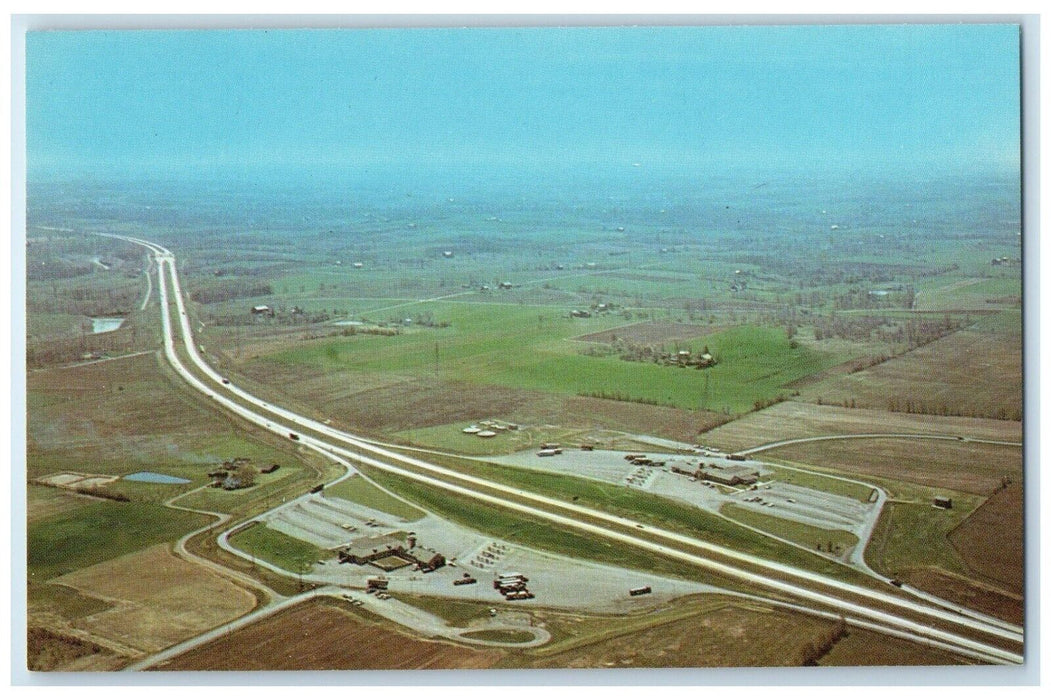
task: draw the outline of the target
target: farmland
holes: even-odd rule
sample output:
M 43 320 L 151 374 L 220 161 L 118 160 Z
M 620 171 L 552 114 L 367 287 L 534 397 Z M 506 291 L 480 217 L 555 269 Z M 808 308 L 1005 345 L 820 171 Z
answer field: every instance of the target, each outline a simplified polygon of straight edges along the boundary
M 705 344 L 721 361 L 710 370 L 696 371 L 625 361 L 618 358 L 582 355 L 569 339 L 582 331 L 616 324 L 614 319 L 569 319 L 551 315 L 550 311 L 482 304 L 464 305 L 439 302 L 409 306 L 399 309 L 409 315 L 427 312 L 450 327 L 389 336 L 362 336 L 312 341 L 294 349 L 270 354 L 269 361 L 293 365 L 305 372 L 350 371 L 462 380 L 470 383 L 549 393 L 617 398 L 675 407 L 740 413 L 749 410 L 755 402 L 774 398 L 788 383 L 842 361 L 842 357 L 824 355 L 790 343 L 782 330 L 758 326 L 747 326 L 719 331 L 681 346 L 699 354 Z
M 1014 594 L 1021 595 L 1024 589 L 1023 562 L 1025 547 L 1022 539 L 1024 531 L 1023 489 L 1022 484 L 1012 483 L 988 499 L 949 535 L 950 540 L 970 570 L 1005 587 Z
M 806 387 L 802 393 L 804 400 L 836 404 L 849 403 L 853 406 L 911 413 L 982 417 L 1013 421 L 1021 420 L 1022 379 L 1021 375 L 1022 345 L 1020 317 L 1017 312 L 1003 312 L 1006 319 L 1014 318 L 1013 330 L 998 332 L 967 330 L 959 331 L 876 366 L 853 373 L 841 375 Z
M 82 569 L 54 580 L 58 584 L 72 588 L 87 595 L 104 599 L 110 604 L 106 609 L 83 616 L 70 623 L 76 628 L 102 639 L 110 639 L 124 646 L 144 652 L 156 651 L 246 613 L 256 605 L 256 599 L 250 593 L 211 572 L 173 556 L 165 545 L 158 545 L 123 557 Z M 129 571 L 138 572 L 129 577 Z
M 1017 278 L 1010 268 L 989 269 L 989 258 L 1010 253 L 1013 234 L 994 225 L 962 243 L 947 233 L 916 238 L 873 221 L 865 200 L 843 205 L 864 223 L 826 240 L 827 222 L 781 191 L 762 191 L 741 211 L 706 206 L 666 207 L 674 224 L 658 223 L 658 211 L 623 210 L 624 224 L 586 206 L 567 216 L 560 205 L 506 203 L 496 222 L 440 197 L 429 203 L 370 204 L 360 214 L 330 213 L 334 232 L 303 233 L 301 220 L 267 200 L 268 228 L 230 225 L 223 205 L 207 197 L 185 220 L 144 231 L 176 252 L 196 342 L 221 375 L 253 394 L 357 435 L 451 454 L 412 453 L 479 477 L 696 536 L 739 551 L 861 584 L 867 575 L 808 552 L 816 543 L 865 548 L 866 561 L 879 572 L 999 617 L 1020 620 L 1022 449 L 974 441 L 1021 441 Z M 218 550 L 215 530 L 191 539 L 188 549 L 288 596 L 320 581 L 324 548 L 251 521 L 342 473 L 342 468 L 283 438 L 261 434 L 188 390 L 159 357 L 156 301 L 100 342 L 108 352 L 145 353 L 80 365 L 70 353 L 89 342 L 70 325 L 109 300 L 136 307 L 142 291 L 141 257 L 125 256 L 119 278 L 85 272 L 55 285 L 31 281 L 33 357 L 28 381 L 29 575 L 37 663 L 50 668 L 116 667 L 237 616 L 257 604 L 255 595 L 170 553 L 170 543 L 215 519 L 169 506 L 230 514 L 230 541 L 243 555 Z M 962 663 L 961 658 L 820 619 L 722 595 L 615 617 L 593 611 L 573 615 L 531 605 L 523 616 L 551 631 L 553 641 L 530 651 L 419 639 L 412 631 L 335 601 L 299 604 L 180 656 L 164 668 L 538 668 L 913 663 Z M 933 434 L 951 439 L 868 437 L 787 445 L 760 451 L 766 480 L 870 504 L 880 488 L 889 496 L 870 543 L 859 544 L 856 535 L 733 505 L 710 511 L 628 486 L 454 457 L 514 454 L 549 442 L 651 452 L 659 438 L 735 451 L 781 440 L 863 433 Z M 416 522 L 439 515 L 480 539 L 756 593 L 744 584 L 420 483 L 355 463 L 362 473 L 325 489 L 325 495 Z M 43 477 L 81 472 L 109 479 L 144 471 L 187 480 L 179 484 L 107 480 L 104 500 L 36 484 Z M 237 457 L 280 468 L 243 489 L 206 488 L 217 465 Z M 462 623 L 486 623 L 487 603 L 413 597 L 414 604 Z M 701 370 L 666 361 L 683 350 L 695 356 L 708 349 L 716 363 Z M 519 425 L 485 440 L 462 429 L 488 420 Z M 478 641 L 521 642 L 528 633 L 502 629 L 472 632 Z M 72 235 L 71 265 L 97 254 Z M 67 309 L 58 297 L 66 290 L 87 301 Z M 950 511 L 930 507 L 935 495 L 954 499 Z M 124 573 L 149 567 L 136 588 Z M 56 261 L 59 243 L 33 254 Z M 703 235 L 688 224 L 699 215 L 709 223 Z M 777 228 L 788 211 L 795 235 Z M 993 541 L 991 523 L 1010 531 Z M 762 209 L 777 199 L 779 216 Z M 264 560 L 293 575 L 265 570 Z
M 781 403 L 714 429 L 702 437 L 706 443 L 729 450 L 739 450 L 782 440 L 826 435 L 879 434 L 920 434 L 961 435 L 974 438 L 999 441 L 1022 441 L 1022 422 L 974 418 L 937 416 L 889 412 L 882 410 L 811 404 L 791 401 Z
M 989 494 L 999 485 L 1004 477 L 1019 479 L 1022 469 L 1022 450 L 1016 446 L 945 440 L 922 440 L 914 438 L 861 438 L 848 440 L 835 440 L 788 445 L 764 452 L 764 456 L 823 467 L 839 473 L 882 477 L 929 486 L 978 494 Z
M 492 667 L 504 654 L 497 650 L 477 650 L 446 642 L 419 640 L 399 630 L 393 630 L 374 621 L 364 619 L 333 603 L 318 602 L 304 604 L 277 614 L 251 626 L 235 632 L 159 666 L 155 670 L 247 670 L 422 669 L 478 669 Z

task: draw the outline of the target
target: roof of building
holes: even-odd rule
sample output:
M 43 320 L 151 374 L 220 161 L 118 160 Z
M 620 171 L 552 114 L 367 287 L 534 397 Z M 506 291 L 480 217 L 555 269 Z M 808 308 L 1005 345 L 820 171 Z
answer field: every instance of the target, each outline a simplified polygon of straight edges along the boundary
M 369 556 L 377 552 L 390 551 L 400 547 L 404 548 L 404 543 L 396 538 L 381 535 L 379 536 L 363 537 L 352 540 L 346 547 L 349 554 L 362 557 Z

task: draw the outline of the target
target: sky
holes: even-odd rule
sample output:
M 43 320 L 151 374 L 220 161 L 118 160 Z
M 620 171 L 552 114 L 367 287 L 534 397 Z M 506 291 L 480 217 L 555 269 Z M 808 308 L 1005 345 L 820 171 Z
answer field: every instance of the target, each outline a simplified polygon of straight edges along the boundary
M 167 174 L 229 168 L 355 168 L 369 165 L 432 169 L 476 164 L 485 167 L 706 169 L 747 165 L 801 169 L 834 163 L 876 168 L 965 170 L 979 166 L 1017 171 L 1019 155 L 1019 33 L 1017 25 L 842 26 L 194 31 L 135 31 L 33 32 L 27 38 L 27 160 L 31 180 L 88 172 Z

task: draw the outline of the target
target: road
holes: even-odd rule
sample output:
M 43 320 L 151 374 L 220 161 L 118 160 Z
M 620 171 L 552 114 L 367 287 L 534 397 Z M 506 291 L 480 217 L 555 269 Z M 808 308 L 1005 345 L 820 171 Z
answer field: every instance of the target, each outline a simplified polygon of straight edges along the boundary
M 200 357 L 193 340 L 172 252 L 142 239 L 124 239 L 152 249 L 158 264 L 165 356 L 186 382 L 236 415 L 284 436 L 304 430 L 325 436 L 299 435 L 299 443 L 309 448 L 340 455 L 416 481 L 591 534 L 690 563 L 708 571 L 825 606 L 894 628 L 908 635 L 952 645 L 962 654 L 999 663 L 1022 663 L 1022 655 L 902 615 L 841 598 L 809 586 L 820 587 L 935 620 L 939 620 L 1014 643 L 1022 643 L 1021 629 L 1004 623 L 991 623 L 882 592 L 722 547 L 695 538 L 468 475 L 375 446 L 362 439 L 264 401 L 227 382 Z M 211 379 L 215 386 L 207 385 L 184 365 L 175 348 L 166 277 L 170 279 L 185 351 L 198 372 Z M 727 559 L 764 570 L 763 574 L 726 563 Z M 720 556 L 720 561 L 693 552 L 698 550 Z M 673 545 L 652 541 L 653 536 Z M 264 410 L 269 416 L 246 406 Z
M 1003 441 L 966 437 L 957 435 L 905 433 L 859 433 L 857 434 L 844 434 L 797 438 L 777 441 L 738 451 L 737 454 L 748 455 L 785 446 L 813 442 L 839 440 L 887 438 L 900 439 L 922 439 L 943 440 L 1022 447 L 1023 442 Z

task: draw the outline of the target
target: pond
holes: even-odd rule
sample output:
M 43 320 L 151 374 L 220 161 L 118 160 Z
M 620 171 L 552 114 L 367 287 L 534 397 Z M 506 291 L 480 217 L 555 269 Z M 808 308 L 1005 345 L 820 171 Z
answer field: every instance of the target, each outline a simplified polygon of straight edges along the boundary
M 122 325 L 125 319 L 121 317 L 92 317 L 92 333 L 97 334 L 109 332 L 116 330 Z
M 190 483 L 190 480 L 169 475 L 146 471 L 125 475 L 123 480 L 142 482 L 168 484 L 179 484 Z

